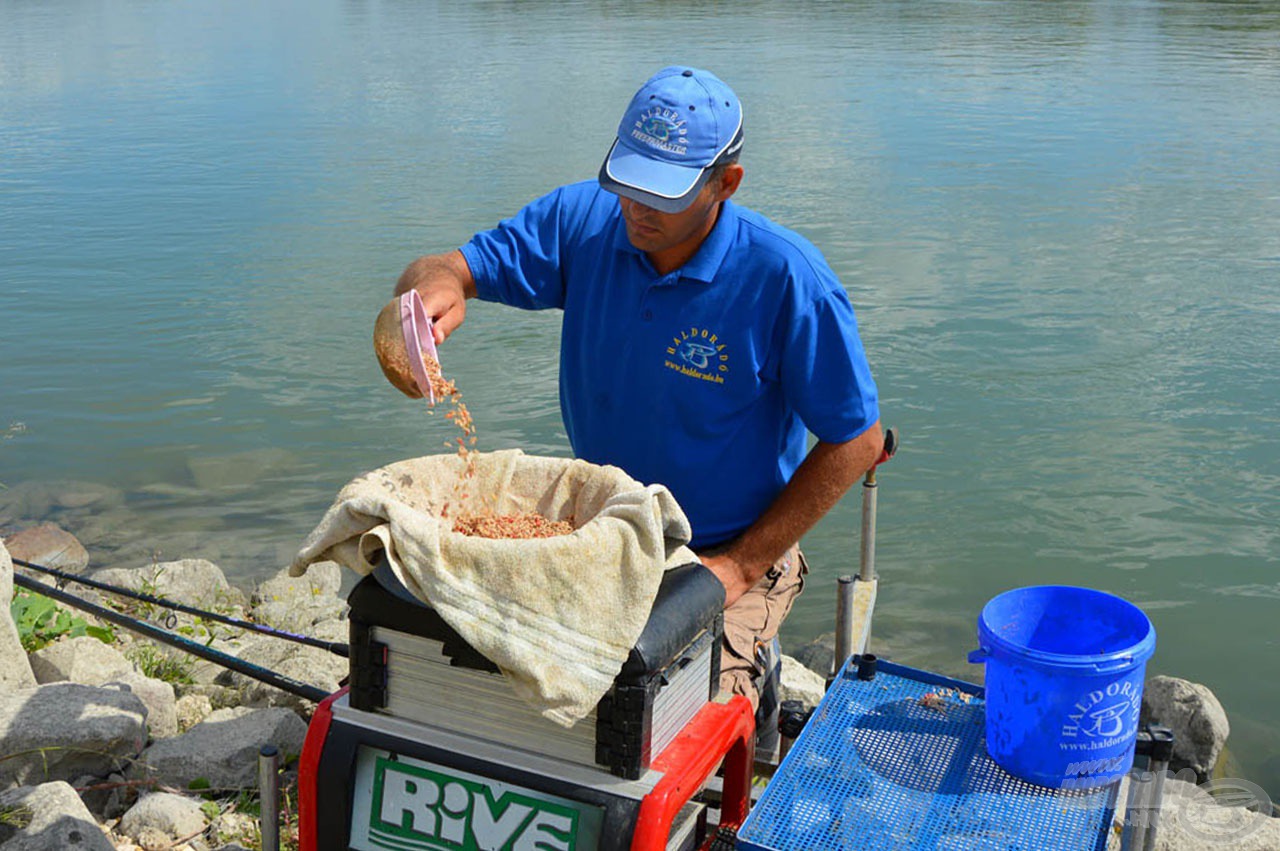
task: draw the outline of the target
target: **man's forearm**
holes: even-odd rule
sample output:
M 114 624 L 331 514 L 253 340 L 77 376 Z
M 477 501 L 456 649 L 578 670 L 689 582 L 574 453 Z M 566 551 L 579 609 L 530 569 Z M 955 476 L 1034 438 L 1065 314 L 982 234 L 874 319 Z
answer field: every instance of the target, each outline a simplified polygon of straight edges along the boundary
M 420 257 L 408 266 L 398 280 L 394 294 L 399 295 L 415 287 L 446 282 L 456 284 L 466 298 L 476 298 L 476 287 L 469 267 L 460 250 L 455 250 L 444 253 Z
M 883 435 L 878 421 L 857 437 L 841 444 L 817 443 L 772 505 L 723 553 L 703 559 L 703 563 L 715 572 L 726 586 L 727 606 L 760 580 L 768 568 L 820 520 L 878 459 L 883 450 Z

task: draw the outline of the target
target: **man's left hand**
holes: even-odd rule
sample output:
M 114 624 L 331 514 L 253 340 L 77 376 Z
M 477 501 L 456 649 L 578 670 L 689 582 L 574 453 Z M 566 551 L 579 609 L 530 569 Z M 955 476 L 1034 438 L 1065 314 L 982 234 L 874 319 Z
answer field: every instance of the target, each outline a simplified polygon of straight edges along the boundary
M 725 588 L 725 608 L 729 607 L 754 586 L 759 577 L 750 572 L 749 566 L 741 563 L 730 555 L 726 553 L 712 556 L 700 556 L 700 561 L 719 578 Z

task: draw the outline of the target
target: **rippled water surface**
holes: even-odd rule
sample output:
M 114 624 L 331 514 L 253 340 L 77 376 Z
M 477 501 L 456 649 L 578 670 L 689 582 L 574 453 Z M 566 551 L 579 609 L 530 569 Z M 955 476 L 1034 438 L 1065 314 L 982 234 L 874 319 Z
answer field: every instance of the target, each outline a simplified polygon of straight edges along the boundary
M 905 447 L 880 476 L 878 649 L 897 660 L 963 675 L 981 604 L 1006 587 L 1047 582 L 1108 589 L 1144 606 L 1160 633 L 1152 670 L 1208 683 L 1228 707 L 1239 768 L 1280 797 L 1280 507 L 1280 5 L 1261 2 L 943 2 L 652 4 L 310 2 L 304 3 L 0 2 L 0 483 L 5 522 L 53 519 L 78 534 L 100 566 L 191 556 L 211 558 L 244 583 L 282 567 L 343 482 L 372 467 L 439 448 L 450 430 L 384 384 L 369 346 L 373 319 L 404 265 L 420 253 L 451 248 L 557 183 L 594 176 L 628 96 L 651 71 L 672 61 L 704 65 L 729 80 L 747 105 L 747 178 L 739 198 L 815 240 L 849 288 L 881 389 L 885 421 L 901 429 Z M 567 454 L 556 398 L 557 317 L 477 304 L 441 356 L 478 422 L 483 447 Z M 784 637 L 793 645 L 830 628 L 835 576 L 856 568 L 858 497 L 854 493 L 805 541 L 815 572 Z M 43 483 L 71 480 L 112 489 L 87 508 L 52 505 Z

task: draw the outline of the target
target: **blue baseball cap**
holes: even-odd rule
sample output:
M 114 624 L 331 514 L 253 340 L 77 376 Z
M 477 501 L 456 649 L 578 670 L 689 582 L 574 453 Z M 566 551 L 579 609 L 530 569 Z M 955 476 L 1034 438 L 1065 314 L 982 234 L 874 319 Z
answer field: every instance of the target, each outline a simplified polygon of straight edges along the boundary
M 737 152 L 742 143 L 743 110 L 737 96 L 724 82 L 708 71 L 682 66 L 666 67 L 649 79 L 632 98 L 619 126 L 617 137 L 600 169 L 598 181 L 603 188 L 663 212 L 676 213 L 687 208 L 709 177 L 712 166 Z

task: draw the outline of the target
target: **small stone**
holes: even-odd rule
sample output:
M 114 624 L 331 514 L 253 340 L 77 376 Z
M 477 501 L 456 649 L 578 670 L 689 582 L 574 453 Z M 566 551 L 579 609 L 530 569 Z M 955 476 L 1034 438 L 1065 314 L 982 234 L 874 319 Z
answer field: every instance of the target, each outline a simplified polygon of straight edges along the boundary
M 193 727 L 214 711 L 212 703 L 207 695 L 201 694 L 186 694 L 177 700 L 176 707 L 177 724 L 179 732 L 185 732 Z
M 135 838 L 138 845 L 143 851 L 169 851 L 172 844 L 170 837 L 161 829 L 149 826 L 141 829 Z
M 227 843 L 233 843 L 242 842 L 249 846 L 259 840 L 259 826 L 258 819 L 248 814 L 237 812 L 227 812 L 219 816 L 214 823 L 215 834 L 218 839 Z
M 202 830 L 208 825 L 199 801 L 174 793 L 158 792 L 143 796 L 120 820 L 119 831 L 145 845 L 146 832 L 151 829 L 160 831 L 170 843 Z

